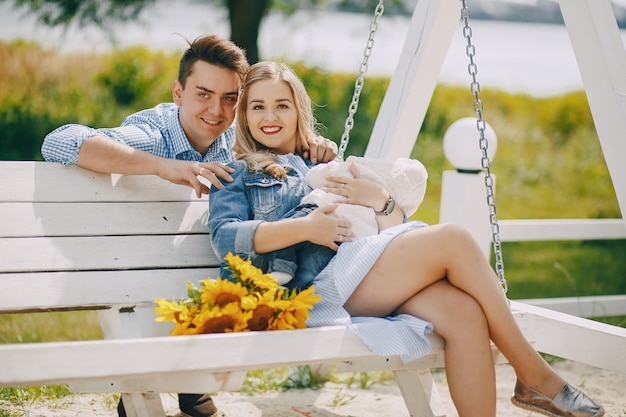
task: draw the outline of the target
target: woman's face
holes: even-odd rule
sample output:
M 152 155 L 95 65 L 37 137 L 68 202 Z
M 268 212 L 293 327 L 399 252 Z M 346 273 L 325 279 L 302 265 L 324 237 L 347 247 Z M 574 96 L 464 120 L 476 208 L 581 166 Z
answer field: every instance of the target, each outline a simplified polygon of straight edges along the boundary
M 295 153 L 296 146 L 297 114 L 294 97 L 291 89 L 285 81 L 277 80 L 261 80 L 249 86 L 246 107 L 246 116 L 249 130 L 254 139 L 277 154 Z

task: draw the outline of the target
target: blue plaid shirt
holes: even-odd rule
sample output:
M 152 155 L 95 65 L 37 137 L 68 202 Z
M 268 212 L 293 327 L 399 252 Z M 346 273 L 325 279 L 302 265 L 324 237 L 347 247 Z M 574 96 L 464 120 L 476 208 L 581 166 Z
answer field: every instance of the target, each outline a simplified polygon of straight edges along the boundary
M 233 160 L 232 148 L 234 143 L 234 126 L 229 127 L 226 132 L 217 138 L 210 147 L 205 155 L 202 155 L 193 148 L 186 137 L 179 120 L 178 113 L 178 106 L 173 103 L 162 103 L 151 109 L 143 110 L 129 116 L 125 119 L 120 127 L 96 129 L 82 125 L 74 124 L 63 125 L 48 134 L 44 139 L 41 152 L 45 161 L 58 162 L 65 164 L 77 164 L 79 149 L 87 138 L 99 135 L 103 135 L 132 147 L 161 157 L 180 160 L 227 163 Z

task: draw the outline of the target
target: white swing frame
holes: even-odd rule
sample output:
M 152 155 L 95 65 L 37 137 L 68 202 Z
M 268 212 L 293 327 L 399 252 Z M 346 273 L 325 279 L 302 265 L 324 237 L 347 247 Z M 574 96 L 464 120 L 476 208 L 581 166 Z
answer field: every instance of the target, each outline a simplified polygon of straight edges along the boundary
M 365 153 L 366 157 L 386 159 L 410 156 L 434 91 L 445 56 L 459 22 L 459 0 L 419 0 L 416 6 L 400 58 L 383 101 Z M 626 52 L 614 15 L 610 0 L 560 0 L 559 3 L 576 57 L 600 141 L 622 213 L 626 210 L 626 106 Z M 512 302 L 512 309 L 522 313 L 523 328 L 528 338 L 532 340 L 537 350 L 612 371 L 626 373 L 626 329 L 607 325 L 556 311 L 539 309 L 527 303 Z M 488 247 L 490 242 L 489 222 L 479 216 L 484 212 L 463 217 L 459 222 L 469 228 L 483 247 Z M 606 238 L 626 238 L 626 225 L 623 219 L 608 219 Z M 612 311 L 619 315 L 626 314 L 626 296 L 613 296 L 609 301 Z M 545 226 L 547 222 L 518 221 L 510 222 L 519 234 L 520 222 L 534 230 Z M 568 223 L 588 233 L 590 228 L 603 222 L 585 221 Z M 468 200 L 460 202 L 456 199 L 454 212 L 464 212 Z M 501 221 L 502 235 L 506 237 L 507 221 Z M 484 193 L 475 187 L 479 199 L 484 200 Z M 562 224 L 557 224 L 558 233 L 563 233 Z M 483 225 L 481 230 L 477 230 L 475 224 Z M 444 221 L 455 221 L 461 218 L 451 218 Z M 596 239 L 599 233 L 591 233 Z

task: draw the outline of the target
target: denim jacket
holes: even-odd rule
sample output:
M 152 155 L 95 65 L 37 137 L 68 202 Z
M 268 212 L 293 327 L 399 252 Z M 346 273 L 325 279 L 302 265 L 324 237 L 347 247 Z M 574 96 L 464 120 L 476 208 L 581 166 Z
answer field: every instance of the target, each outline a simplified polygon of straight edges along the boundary
M 234 182 L 224 182 L 224 188 L 219 190 L 212 186 L 209 195 L 209 208 L 210 214 L 208 224 L 210 230 L 212 247 L 217 256 L 223 260 L 226 254 L 230 252 L 245 259 L 251 259 L 256 266 L 264 269 L 259 260 L 264 257 L 254 252 L 253 240 L 256 229 L 261 222 L 280 220 L 300 204 L 301 199 L 312 190 L 306 181 L 306 174 L 313 164 L 298 155 L 289 154 L 277 156 L 279 162 L 287 168 L 286 180 L 279 180 L 267 174 L 249 171 L 246 162 L 238 159 L 229 165 L 236 170 L 232 175 Z M 225 278 L 229 275 L 222 269 L 220 276 Z

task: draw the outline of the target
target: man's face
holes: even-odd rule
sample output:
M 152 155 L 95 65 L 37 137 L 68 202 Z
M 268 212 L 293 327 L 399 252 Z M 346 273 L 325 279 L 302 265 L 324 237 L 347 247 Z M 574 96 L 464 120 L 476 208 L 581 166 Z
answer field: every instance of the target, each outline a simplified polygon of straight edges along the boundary
M 180 108 L 180 121 L 183 129 L 193 148 L 204 155 L 212 143 L 231 126 L 234 120 L 240 82 L 236 72 L 202 61 L 197 61 L 193 66 L 192 72 L 187 79 L 185 88 L 176 80 L 173 84 L 173 93 L 174 101 Z

